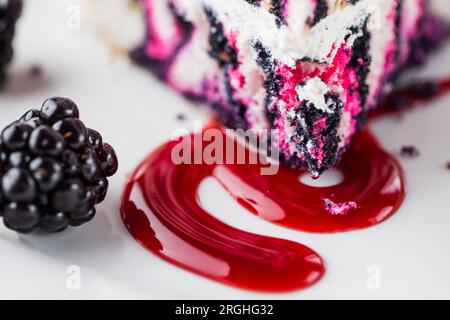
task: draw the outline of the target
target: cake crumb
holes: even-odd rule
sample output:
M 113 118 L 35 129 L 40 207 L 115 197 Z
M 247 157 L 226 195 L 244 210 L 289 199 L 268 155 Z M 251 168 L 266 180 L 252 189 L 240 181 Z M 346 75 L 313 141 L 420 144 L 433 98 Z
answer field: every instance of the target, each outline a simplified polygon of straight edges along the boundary
M 180 113 L 176 115 L 176 119 L 179 121 L 184 121 L 186 120 L 186 116 L 182 113 Z
M 411 88 L 411 92 L 413 92 L 417 97 L 426 98 L 430 98 L 434 97 L 439 93 L 440 87 L 438 82 L 430 80 L 426 81 L 423 81 L 419 82 Z
M 38 65 L 32 65 L 30 68 L 30 75 L 34 77 L 40 77 L 42 75 L 43 71 L 42 67 Z
M 354 209 L 357 209 L 358 207 L 357 203 L 353 201 L 344 202 L 340 203 L 336 203 L 329 199 L 324 199 L 325 208 L 327 212 L 333 215 L 338 216 L 344 216 L 348 215 L 349 212 Z
M 450 161 L 448 161 L 445 166 L 446 166 L 446 169 L 449 170 L 450 170 Z
M 418 157 L 420 155 L 420 151 L 414 146 L 403 146 L 401 150 L 401 155 L 405 157 L 414 158 Z

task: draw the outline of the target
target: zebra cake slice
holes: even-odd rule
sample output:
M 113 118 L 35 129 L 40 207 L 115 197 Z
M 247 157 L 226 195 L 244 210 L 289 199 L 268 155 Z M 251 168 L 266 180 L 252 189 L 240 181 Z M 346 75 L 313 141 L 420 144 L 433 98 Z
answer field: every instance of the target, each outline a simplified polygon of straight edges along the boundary
M 283 159 L 293 166 L 307 166 L 315 178 L 335 164 L 348 147 L 353 136 L 364 123 L 367 113 L 375 107 L 400 72 L 412 63 L 421 62 L 430 48 L 444 40 L 446 29 L 440 18 L 436 17 L 431 10 L 432 0 L 177 0 L 141 0 L 147 19 L 147 36 L 142 47 L 135 51 L 134 56 L 155 72 L 162 79 L 185 96 L 204 102 L 213 108 L 221 120 L 230 127 L 248 129 L 279 129 L 277 144 Z

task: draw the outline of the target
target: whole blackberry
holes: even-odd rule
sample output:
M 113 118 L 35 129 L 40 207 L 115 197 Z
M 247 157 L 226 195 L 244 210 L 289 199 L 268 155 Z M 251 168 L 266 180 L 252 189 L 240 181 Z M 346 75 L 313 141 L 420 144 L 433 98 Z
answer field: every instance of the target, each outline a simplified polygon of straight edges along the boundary
M 31 110 L 3 130 L 0 137 L 0 214 L 3 218 L 4 224 L 9 228 L 22 233 L 28 233 L 39 227 L 49 232 L 63 231 L 68 226 L 79 226 L 91 220 L 95 214 L 95 205 L 104 200 L 108 187 L 107 177 L 112 176 L 118 169 L 117 157 L 112 147 L 102 141 L 102 137 L 97 131 L 87 128 L 79 119 L 79 109 L 73 101 L 63 98 L 50 98 L 43 103 L 41 110 Z
M 12 41 L 14 37 L 15 31 L 15 26 L 16 22 L 21 15 L 22 7 L 22 0 L 0 0 L 0 85 L 4 82 L 6 77 L 5 74 L 5 69 L 7 65 L 11 62 L 13 56 Z

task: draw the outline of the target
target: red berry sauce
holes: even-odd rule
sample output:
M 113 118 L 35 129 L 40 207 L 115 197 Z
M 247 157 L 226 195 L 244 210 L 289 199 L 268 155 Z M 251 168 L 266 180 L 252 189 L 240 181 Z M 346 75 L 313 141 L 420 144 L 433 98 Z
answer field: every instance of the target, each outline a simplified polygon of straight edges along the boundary
M 272 176 L 261 175 L 261 164 L 173 164 L 171 154 L 178 141 L 169 142 L 152 153 L 134 172 L 124 192 L 121 212 L 124 223 L 134 238 L 150 251 L 168 261 L 185 269 L 217 281 L 245 289 L 267 292 L 284 292 L 305 288 L 317 282 L 324 274 L 324 264 L 319 255 L 303 245 L 289 241 L 245 232 L 227 225 L 212 216 L 201 207 L 197 192 L 202 181 L 209 176 L 217 179 L 234 198 L 249 211 L 263 219 L 287 227 L 309 232 L 327 233 L 354 230 L 373 226 L 389 218 L 397 211 L 405 197 L 405 183 L 402 169 L 397 160 L 383 150 L 369 131 L 362 131 L 355 138 L 351 148 L 345 155 L 337 168 L 343 173 L 343 180 L 336 185 L 328 187 L 314 187 L 299 182 L 299 176 L 303 173 L 281 166 L 277 174 Z M 426 92 L 417 97 L 417 91 L 402 90 L 389 96 L 378 115 L 392 112 L 388 106 L 391 101 L 407 98 L 410 105 L 441 95 L 450 89 L 450 81 L 443 81 L 435 90 L 434 94 L 426 98 Z M 197 147 L 194 142 L 193 151 L 203 151 L 209 143 Z M 195 141 L 199 134 L 186 137 Z

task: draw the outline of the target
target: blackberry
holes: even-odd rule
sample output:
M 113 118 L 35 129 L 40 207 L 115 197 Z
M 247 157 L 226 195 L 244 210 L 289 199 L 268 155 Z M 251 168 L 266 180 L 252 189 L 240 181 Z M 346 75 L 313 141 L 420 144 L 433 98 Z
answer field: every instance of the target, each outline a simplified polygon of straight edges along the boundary
M 11 61 L 13 56 L 12 41 L 14 37 L 15 31 L 15 26 L 16 22 L 21 15 L 22 7 L 22 0 L 2 0 L 0 3 L 0 84 L 3 84 L 6 79 L 5 72 L 6 74 L 6 67 Z
M 3 218 L 4 224 L 9 228 L 22 233 L 28 233 L 39 227 L 49 232 L 59 232 L 70 226 L 79 226 L 91 220 L 96 215 L 95 206 L 104 200 L 108 187 L 107 177 L 114 175 L 118 168 L 117 157 L 112 147 L 103 141 L 101 134 L 94 130 L 87 128 L 79 118 L 79 109 L 73 101 L 63 98 L 50 98 L 44 102 L 40 110 L 33 109 L 5 128 L 0 137 L 0 214 Z

